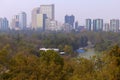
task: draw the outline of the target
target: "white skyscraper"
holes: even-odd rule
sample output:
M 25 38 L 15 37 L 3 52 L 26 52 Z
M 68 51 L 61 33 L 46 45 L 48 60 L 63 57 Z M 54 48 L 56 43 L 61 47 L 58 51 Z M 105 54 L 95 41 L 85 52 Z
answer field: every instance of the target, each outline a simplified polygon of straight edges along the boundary
M 25 29 L 27 26 L 27 16 L 25 12 L 21 12 L 19 15 L 19 25 L 20 29 Z
M 53 14 L 55 14 L 54 9 L 54 4 L 50 4 L 52 5 L 41 5 L 40 8 L 40 13 L 42 14 L 46 14 L 48 19 L 50 19 L 54 20 L 55 19 L 55 15 Z
M 40 14 L 40 8 L 38 6 L 36 9 L 35 7 L 32 11 L 32 29 L 37 29 L 37 14 Z

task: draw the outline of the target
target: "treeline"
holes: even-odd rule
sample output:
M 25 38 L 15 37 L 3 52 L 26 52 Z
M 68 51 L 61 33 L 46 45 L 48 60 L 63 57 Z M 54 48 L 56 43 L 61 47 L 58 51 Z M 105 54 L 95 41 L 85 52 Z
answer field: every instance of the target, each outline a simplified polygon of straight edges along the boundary
M 39 52 L 38 53 L 39 55 L 37 56 L 33 54 L 28 52 L 20 51 L 14 55 L 11 52 L 10 46 L 8 45 L 7 45 L 0 50 L 0 80 L 120 80 L 120 47 L 117 45 L 113 47 L 109 50 L 103 53 L 102 55 L 98 56 L 91 57 L 90 59 L 82 58 L 77 58 L 73 59 L 65 57 L 61 57 L 57 52 L 51 51 L 43 52 L 45 51 Z
M 120 36 L 119 38 L 120 33 L 104 32 L 82 32 L 78 33 L 74 32 L 69 33 L 57 32 L 49 32 L 29 31 L 11 31 L 7 32 L 0 32 L 0 80 L 120 80 L 120 46 L 119 48 L 120 42 Z M 92 57 L 90 59 L 82 58 L 72 58 L 68 56 L 61 56 L 56 52 L 53 51 L 41 52 L 39 50 L 40 47 L 53 47 L 58 48 L 62 51 L 64 51 L 68 53 L 73 54 L 75 50 L 81 47 L 87 47 L 89 42 L 92 44 L 96 51 L 106 51 L 101 53 L 101 55 Z M 119 44 L 113 47 L 112 47 L 114 44 Z
M 24 48 L 26 51 L 26 47 L 28 49 L 35 50 L 35 51 L 42 47 L 49 48 L 58 48 L 62 51 L 64 51 L 66 50 L 66 46 L 72 50 L 70 51 L 74 51 L 79 48 L 87 47 L 89 45 L 88 42 L 90 42 L 93 47 L 96 51 L 100 51 L 100 52 L 110 48 L 112 48 L 110 47 L 116 44 L 120 45 L 120 33 L 106 32 L 78 32 L 80 33 L 74 32 L 69 33 L 61 32 L 47 32 L 31 31 L 8 31 L 6 32 L 0 32 L 0 48 L 1 48 L 5 45 L 9 44 L 12 50 L 12 51 L 17 52 L 21 51 L 22 49 L 24 52 Z

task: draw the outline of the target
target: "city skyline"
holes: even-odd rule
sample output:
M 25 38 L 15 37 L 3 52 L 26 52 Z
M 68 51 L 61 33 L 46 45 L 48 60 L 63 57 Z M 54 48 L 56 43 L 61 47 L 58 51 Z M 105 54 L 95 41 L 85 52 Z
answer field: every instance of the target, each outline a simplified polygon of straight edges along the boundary
M 31 21 L 31 12 L 33 8 L 38 7 L 41 5 L 46 4 L 55 4 L 55 19 L 61 22 L 64 22 L 64 17 L 66 14 L 71 15 L 75 15 L 76 19 L 80 24 L 84 24 L 85 22 L 83 21 L 87 18 L 91 18 L 92 19 L 97 18 L 101 18 L 107 20 L 114 18 L 119 19 L 120 17 L 120 11 L 118 9 L 120 6 L 119 4 L 120 2 L 119 0 L 98 0 L 100 1 L 94 0 L 89 0 L 91 1 L 86 0 L 66 1 L 60 0 L 62 1 L 51 0 L 47 1 L 49 0 L 43 0 L 45 1 L 39 0 L 40 1 L 34 0 L 35 1 L 26 0 L 22 1 L 24 0 L 17 1 L 19 0 L 9 0 L 11 1 L 5 0 L 1 0 L 0 5 L 1 5 L 0 10 L 0 17 L 7 17 L 9 21 L 10 19 L 11 21 L 12 16 L 19 13 L 19 12 L 24 11 L 27 13 L 28 17 L 28 23 L 32 22 Z

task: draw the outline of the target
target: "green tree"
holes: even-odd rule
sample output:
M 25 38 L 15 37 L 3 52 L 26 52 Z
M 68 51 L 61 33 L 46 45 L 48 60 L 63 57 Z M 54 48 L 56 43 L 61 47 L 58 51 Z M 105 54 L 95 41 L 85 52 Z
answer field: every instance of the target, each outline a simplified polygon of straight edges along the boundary
M 81 36 L 80 39 L 80 47 L 86 47 L 88 44 L 87 45 L 88 41 L 88 40 L 86 36 Z
M 64 51 L 68 54 L 73 54 L 73 50 L 72 46 L 66 45 L 64 47 Z

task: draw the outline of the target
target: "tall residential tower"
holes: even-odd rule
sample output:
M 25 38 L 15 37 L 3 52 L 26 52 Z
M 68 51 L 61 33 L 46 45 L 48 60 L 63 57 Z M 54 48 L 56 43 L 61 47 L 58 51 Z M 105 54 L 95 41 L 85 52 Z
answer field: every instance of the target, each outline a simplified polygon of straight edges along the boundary
M 32 29 L 37 29 L 37 14 L 41 13 L 40 12 L 40 8 L 38 7 L 39 8 L 34 8 L 32 11 Z
M 71 16 L 66 15 L 65 18 L 65 23 L 66 23 L 72 26 L 72 28 L 74 28 L 75 16 L 71 15 Z
M 90 19 L 86 19 L 86 29 L 89 31 L 93 30 L 92 29 L 92 20 Z
M 120 27 L 119 20 L 120 19 L 111 19 L 110 22 L 110 31 L 117 32 L 119 31 L 119 25 Z
M 55 9 L 54 4 L 50 4 L 52 5 L 40 5 L 40 13 L 42 14 L 46 14 L 48 16 L 46 17 L 52 20 L 55 20 Z
M 21 30 L 26 29 L 27 25 L 27 16 L 25 12 L 21 12 L 19 15 L 19 25 L 20 29 L 23 29 Z
M 8 22 L 7 18 L 0 18 L 0 30 L 8 30 L 9 28 L 9 20 Z
M 93 20 L 93 31 L 102 31 L 103 29 L 103 19 L 97 19 Z

